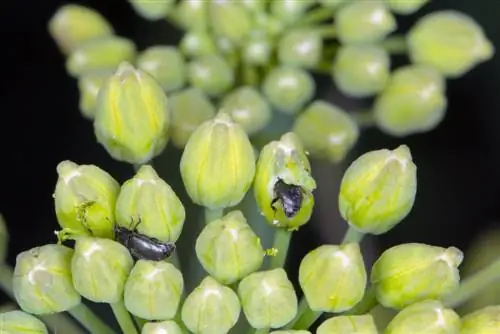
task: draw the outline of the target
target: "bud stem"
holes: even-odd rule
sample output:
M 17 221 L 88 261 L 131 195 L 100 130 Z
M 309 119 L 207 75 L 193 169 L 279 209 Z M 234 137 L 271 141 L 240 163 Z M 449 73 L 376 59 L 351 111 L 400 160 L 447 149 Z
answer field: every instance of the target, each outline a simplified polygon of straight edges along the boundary
M 367 289 L 367 290 L 364 295 L 362 300 L 353 308 L 343 313 L 343 315 L 362 315 L 367 313 L 371 311 L 378 303 L 376 299 L 376 291 L 373 285 Z
M 331 39 L 336 37 L 337 36 L 337 32 L 335 26 L 331 24 L 327 24 L 329 25 L 325 25 L 314 27 L 313 31 L 320 35 L 323 39 Z
M 277 250 L 277 254 L 271 258 L 269 265 L 269 269 L 284 268 L 284 266 L 286 259 L 291 239 L 292 234 L 293 233 L 284 228 L 276 228 L 274 237 L 273 248 Z
M 267 328 L 262 328 L 264 329 L 259 329 L 255 330 L 255 334 L 267 334 L 269 333 L 269 329 Z
M 110 304 L 113 312 L 119 324 L 121 329 L 124 334 L 138 334 L 137 330 L 131 317 L 124 305 L 123 299 L 121 301 L 114 303 Z
M 375 126 L 375 122 L 374 113 L 372 110 L 359 110 L 361 111 L 357 111 L 351 112 L 349 113 L 350 117 L 356 122 L 359 127 L 363 128 L 367 128 Z
M 211 209 L 205 208 L 205 223 L 207 224 L 214 220 L 219 219 L 223 217 L 223 209 Z
M 85 304 L 81 303 L 72 309 L 68 310 L 68 313 L 84 326 L 89 332 L 93 333 L 97 333 L 110 334 L 114 333 L 111 328 L 110 328 L 98 317 L 97 317 Z M 59 332 L 61 330 L 59 325 L 56 327 Z
M 330 8 L 325 7 L 321 7 L 310 11 L 302 18 L 297 21 L 296 26 L 304 26 L 313 25 L 317 23 L 322 22 L 328 19 L 333 19 L 333 14 L 334 10 Z
M 243 63 L 241 64 L 242 78 L 242 82 L 247 85 L 254 86 L 258 86 L 259 82 L 259 75 L 256 67 L 252 65 Z
M 286 326 L 286 329 L 293 329 L 297 330 L 302 329 L 307 329 L 314 324 L 323 313 L 323 312 L 319 311 L 315 311 L 311 310 L 304 296 L 300 301 L 297 314 L 295 319 L 293 322 Z
M 407 42 L 405 36 L 400 35 L 396 35 L 387 38 L 383 41 L 381 42 L 381 46 L 388 52 L 391 54 L 395 55 L 399 55 L 404 54 L 407 52 Z
M 342 244 L 354 243 L 358 243 L 363 239 L 364 235 L 364 233 L 360 232 L 353 228 L 354 227 L 349 226 L 347 231 L 343 239 Z

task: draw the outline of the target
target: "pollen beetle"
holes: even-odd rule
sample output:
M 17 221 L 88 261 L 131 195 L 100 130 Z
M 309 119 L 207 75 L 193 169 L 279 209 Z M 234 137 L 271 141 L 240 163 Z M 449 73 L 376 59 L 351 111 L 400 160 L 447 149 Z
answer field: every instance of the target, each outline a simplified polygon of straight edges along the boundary
M 284 213 L 287 218 L 293 218 L 301 208 L 303 199 L 303 191 L 302 187 L 295 185 L 286 183 L 279 177 L 274 186 L 274 197 L 271 203 L 271 206 L 274 211 L 278 210 L 275 206 L 278 201 L 281 201 L 282 206 Z

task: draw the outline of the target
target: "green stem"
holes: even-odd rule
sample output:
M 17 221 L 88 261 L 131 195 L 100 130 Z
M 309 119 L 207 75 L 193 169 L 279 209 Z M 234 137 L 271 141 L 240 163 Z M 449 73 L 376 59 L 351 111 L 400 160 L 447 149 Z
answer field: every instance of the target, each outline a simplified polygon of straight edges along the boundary
M 327 39 L 335 38 L 337 36 L 337 32 L 335 26 L 330 24 L 331 25 L 327 25 L 319 26 L 313 28 L 314 32 L 318 33 L 322 38 Z
M 296 25 L 299 26 L 311 25 L 316 24 L 320 22 L 322 22 L 328 19 L 333 19 L 333 9 L 325 7 L 320 7 L 318 8 L 310 11 L 302 18 L 297 21 Z
M 214 220 L 219 219 L 223 217 L 223 209 L 211 209 L 205 208 L 205 223 L 207 224 Z
M 362 300 L 353 308 L 350 310 L 343 313 L 345 315 L 362 315 L 367 313 L 371 311 L 378 303 L 376 297 L 376 291 L 374 287 L 375 286 L 370 286 L 365 293 Z
M 311 310 L 305 298 L 303 297 L 300 302 L 297 315 L 294 322 L 293 322 L 286 327 L 288 329 L 293 329 L 297 330 L 302 329 L 307 329 L 313 325 L 322 314 L 323 313 L 319 311 L 315 311 Z
M 362 111 L 358 111 L 350 112 L 349 114 L 352 119 L 357 123 L 359 127 L 365 128 L 372 127 L 376 125 L 376 121 L 374 116 L 374 112 L 371 110 L 360 110 Z
M 111 303 L 110 305 L 123 333 L 124 334 L 138 334 L 137 330 L 131 317 L 124 305 L 123 300 L 115 303 Z
M 255 330 L 256 331 L 252 333 L 259 334 L 267 334 L 269 333 L 269 329 L 268 328 L 264 328 L 263 329 L 259 329 Z
M 257 86 L 259 82 L 259 74 L 257 69 L 254 65 L 246 64 L 242 63 L 241 66 L 242 76 L 242 80 L 243 84 L 253 86 Z
M 91 333 L 97 333 L 110 334 L 114 333 L 113 330 L 98 317 L 97 317 L 85 304 L 81 303 L 67 312 L 78 321 L 83 326 Z M 58 328 L 59 332 L 61 330 Z
M 353 228 L 354 227 L 349 226 L 347 231 L 342 241 L 342 244 L 354 243 L 358 243 L 363 239 L 364 235 L 364 233 L 360 232 Z
M 283 268 L 285 263 L 290 243 L 292 234 L 293 233 L 284 228 L 276 228 L 274 237 L 273 248 L 277 250 L 277 254 L 271 258 L 269 265 L 269 269 Z
M 388 37 L 388 38 L 381 42 L 381 46 L 388 52 L 391 54 L 405 54 L 407 51 L 407 41 L 405 37 L 406 36 L 397 35 L 395 36 Z
M 133 318 L 133 320 L 135 324 L 139 330 L 140 332 L 144 326 L 147 322 L 147 321 L 134 315 Z

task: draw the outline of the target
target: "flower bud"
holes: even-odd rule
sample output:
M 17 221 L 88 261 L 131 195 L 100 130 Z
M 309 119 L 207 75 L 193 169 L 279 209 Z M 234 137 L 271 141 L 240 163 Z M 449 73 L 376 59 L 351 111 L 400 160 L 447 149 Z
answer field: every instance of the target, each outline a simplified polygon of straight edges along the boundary
M 315 0 L 303 0 L 299 1 L 293 0 L 273 0 L 270 4 L 270 11 L 272 15 L 280 20 L 286 24 L 292 24 L 297 21 L 300 17 L 304 15 L 308 9 L 314 5 Z
M 415 65 L 411 65 L 396 70 L 385 88 L 375 101 L 374 110 L 374 116 L 376 124 L 385 132 L 391 135 L 400 137 L 429 131 L 435 128 L 443 119 L 445 115 L 447 104 L 447 100 L 445 92 L 445 80 L 438 72 L 431 68 Z
M 103 145 L 107 151 L 114 159 L 135 164 L 144 164 L 162 152 L 168 140 L 168 130 L 170 123 L 170 117 L 167 106 L 167 98 L 159 84 L 148 74 L 140 70 L 136 70 L 130 63 L 122 63 L 114 75 L 107 80 L 98 95 L 94 125 L 95 134 L 99 143 Z
M 346 2 L 349 2 L 346 0 L 318 0 L 318 4 L 319 3 L 323 6 L 330 9 L 336 9 L 342 5 Z
M 413 162 L 409 147 L 402 145 L 394 150 L 382 149 L 366 153 L 353 162 L 346 171 L 342 179 L 339 196 L 339 209 L 342 216 L 352 227 L 364 233 L 382 234 L 388 231 L 405 218 L 412 208 L 416 194 L 416 166 Z
M 164 91 L 169 92 L 182 88 L 186 82 L 186 67 L 184 58 L 177 48 L 170 46 L 154 46 L 147 49 L 140 54 L 137 61 L 137 68 L 150 74 L 160 85 Z
M 252 65 L 264 65 L 268 64 L 271 58 L 273 48 L 272 43 L 269 37 L 264 33 L 258 32 L 260 33 L 253 33 L 247 38 L 243 41 L 242 50 L 242 57 L 245 64 Z
M 2 214 L 0 212 L 0 263 L 4 263 L 8 252 L 9 236 L 5 220 L 4 219 Z
M 252 28 L 252 19 L 251 14 L 246 7 L 234 0 L 224 0 L 220 1 L 211 1 L 209 7 L 209 14 L 211 27 L 213 30 L 214 34 L 229 39 L 231 42 L 238 43 L 242 42 Z
M 208 7 L 210 2 L 203 0 L 181 0 L 177 5 L 174 17 L 176 22 L 185 30 L 190 31 L 195 31 L 206 30 L 208 25 Z
M 281 39 L 278 46 L 278 58 L 281 63 L 287 65 L 308 68 L 313 68 L 320 62 L 322 55 L 323 43 L 320 34 L 311 29 L 295 29 L 286 33 Z
M 202 57 L 192 61 L 188 66 L 188 75 L 191 85 L 202 90 L 210 96 L 216 97 L 221 95 L 231 88 L 234 83 L 234 74 L 232 69 L 224 58 L 218 55 L 215 54 Z
M 346 45 L 340 47 L 335 59 L 332 70 L 332 76 L 340 91 L 346 95 L 353 97 L 368 97 L 376 94 L 382 90 L 386 85 L 390 76 L 390 58 L 387 52 L 381 47 L 373 45 Z
M 328 334 L 332 333 L 353 334 L 378 334 L 373 317 L 369 314 L 365 315 L 355 316 L 336 316 L 325 321 L 318 327 L 317 334 Z
M 279 331 L 273 331 L 269 333 L 271 334 L 310 334 L 312 333 L 306 330 L 277 330 Z
M 125 306 L 130 313 L 140 318 L 147 320 L 168 320 L 173 318 L 176 314 L 180 301 L 184 286 L 184 281 L 181 273 L 172 263 L 164 262 L 138 260 L 132 270 L 126 282 L 124 293 L 124 300 Z
M 123 62 L 133 62 L 136 55 L 136 49 L 134 43 L 128 39 L 115 36 L 103 37 L 105 38 L 94 39 L 81 44 L 76 48 L 72 52 L 67 59 L 66 64 L 66 68 L 69 74 L 74 77 L 78 77 L 86 73 L 96 71 L 113 71 Z
M 334 163 L 342 161 L 351 148 L 356 144 L 359 136 L 359 130 L 358 126 L 345 111 L 329 103 L 319 100 L 310 104 L 296 119 L 293 128 L 293 132 L 297 134 L 303 143 L 306 150 L 314 156 L 328 160 Z
M 284 326 L 293 320 L 297 313 L 298 303 L 296 294 L 293 285 L 289 280 L 285 271 L 281 268 L 271 270 L 258 272 L 251 274 L 243 279 L 238 286 L 238 294 L 241 301 L 244 313 L 251 326 L 256 329 L 267 328 L 279 328 Z
M 217 49 L 216 45 L 212 37 L 208 32 L 204 31 L 189 31 L 185 33 L 180 42 L 180 49 L 186 56 L 191 57 L 201 57 L 216 53 Z
M 189 294 L 184 303 L 182 309 L 182 320 L 188 329 L 195 334 L 222 333 L 227 333 L 236 323 L 239 317 L 241 309 L 240 303 L 235 292 L 229 288 L 222 285 L 212 278 L 208 276 Z
M 120 187 L 118 183 L 110 174 L 96 166 L 92 165 L 78 165 L 70 161 L 62 161 L 57 167 L 58 179 L 56 185 L 54 194 L 55 210 L 59 225 L 64 229 L 70 230 L 77 233 L 91 235 L 104 238 L 113 238 L 113 227 L 115 206 Z
M 73 4 L 68 4 L 60 7 L 51 18 L 48 25 L 48 29 L 51 36 L 54 39 L 62 53 L 66 55 L 72 52 L 78 46 L 84 42 L 94 39 L 114 35 L 113 29 L 103 16 L 93 9 L 79 5 Z
M 386 5 L 394 12 L 398 14 L 405 15 L 407 15 L 412 14 L 416 12 L 422 7 L 427 4 L 430 0 L 385 0 Z
M 482 28 L 470 17 L 457 11 L 451 10 L 444 10 L 431 13 L 421 18 L 410 31 L 408 35 L 408 43 L 409 55 L 413 62 L 433 67 L 446 76 L 455 78 L 463 75 L 480 63 L 492 58 L 494 54 L 494 46 L 486 37 Z
M 255 15 L 255 26 L 256 24 L 255 31 L 262 30 L 268 37 L 274 37 L 278 38 L 280 34 L 284 31 L 285 25 L 279 18 L 267 12 L 260 12 Z M 270 42 L 271 46 L 272 48 L 272 42 Z
M 375 42 L 379 42 L 392 32 L 396 30 L 397 26 L 396 20 L 381 0 L 372 0 L 370 1 L 352 1 L 343 6 L 336 12 L 335 19 L 335 26 L 337 30 L 339 40 L 345 44 L 358 44 Z
M 295 230 L 309 221 L 314 204 L 314 199 L 312 192 L 316 187 L 315 181 L 310 174 L 310 164 L 300 141 L 294 133 L 287 133 L 281 137 L 279 141 L 272 141 L 262 148 L 257 164 L 257 169 L 254 184 L 254 195 L 262 215 L 266 218 L 267 222 L 275 226 Z M 297 207 L 291 212 L 284 205 L 284 199 L 290 206 L 289 191 L 298 190 L 300 201 L 295 200 L 292 205 Z
M 83 297 L 97 303 L 114 303 L 120 301 L 123 297 L 125 283 L 130 272 L 133 266 L 133 260 L 127 248 L 112 240 L 84 237 L 76 239 L 74 254 L 71 263 L 71 269 L 73 276 L 73 284 L 75 288 Z
M 313 311 L 331 312 L 338 313 L 351 309 L 361 300 L 365 292 L 367 277 L 366 271 L 360 249 L 358 243 L 351 243 L 343 245 L 323 245 L 308 253 L 301 262 L 299 269 L 299 282 L 309 306 Z
M 0 330 L 2 334 L 49 334 L 48 330 L 44 323 L 34 316 L 24 312 L 16 310 L 0 314 Z
M 108 71 L 100 71 L 94 72 L 87 73 L 78 78 L 78 86 L 80 94 L 79 104 L 79 108 L 83 116 L 92 121 L 95 117 L 97 96 L 100 89 L 107 79 L 112 73 Z
M 147 20 L 154 21 L 166 18 L 168 14 L 172 11 L 175 4 L 175 0 L 148 1 L 140 0 L 129 0 L 136 13 Z
M 220 112 L 215 118 L 200 125 L 192 134 L 183 152 L 180 164 L 182 178 L 188 194 L 195 203 L 211 209 L 231 207 L 239 203 L 243 198 L 250 187 L 255 174 L 255 154 L 247 135 L 242 127 L 232 121 L 228 114 Z
M 196 254 L 203 268 L 214 278 L 220 282 L 227 285 L 234 283 L 260 268 L 263 262 L 264 256 L 264 251 L 261 245 L 260 240 L 251 229 L 241 211 L 232 211 L 220 219 L 215 220 L 206 225 L 197 239 L 196 244 Z
M 389 324 L 383 334 L 406 334 L 410 333 L 415 334 L 457 334 L 460 330 L 460 318 L 453 310 L 445 308 L 439 301 L 431 300 L 425 301 L 413 304 L 407 307 L 398 313 Z
M 154 322 L 146 323 L 143 327 L 141 333 L 142 334 L 183 334 L 183 333 L 179 325 L 174 321 L 169 320 L 169 321 L 158 322 Z
M 268 0 L 237 0 L 237 2 L 241 3 L 245 8 L 256 14 L 262 12 L 266 10 L 266 1 Z
M 408 243 L 393 247 L 385 251 L 373 265 L 371 276 L 371 281 L 375 287 L 378 302 L 383 306 L 396 309 L 401 309 L 413 303 L 429 299 L 441 299 L 447 297 L 458 288 L 460 277 L 457 268 L 463 260 L 463 253 L 455 247 L 444 248 L 415 243 Z
M 234 90 L 225 96 L 221 104 L 221 108 L 230 115 L 233 120 L 234 121 L 242 126 L 249 136 L 261 130 L 267 126 L 271 120 L 272 115 L 272 111 L 266 99 L 262 96 L 260 92 L 254 88 L 249 86 L 243 86 Z
M 492 334 L 500 332 L 500 305 L 494 306 L 488 306 L 467 315 L 462 318 L 462 322 L 461 327 L 460 334 Z
M 164 242 L 176 242 L 180 235 L 182 230 L 185 218 L 185 210 L 181 202 L 175 193 L 169 185 L 157 175 L 156 171 L 149 165 L 142 165 L 133 178 L 128 180 L 122 185 L 121 190 L 116 203 L 116 216 L 117 224 L 130 229 L 131 220 L 140 220 L 136 230 L 140 233 Z
M 315 82 L 310 73 L 305 70 L 288 66 L 281 66 L 273 69 L 264 79 L 262 90 L 272 105 L 280 111 L 290 114 L 293 114 L 297 112 L 313 97 L 316 87 Z
M 70 266 L 73 250 L 65 246 L 61 245 L 49 244 L 22 252 L 16 256 L 16 263 L 12 280 L 14 296 L 21 309 L 26 312 L 37 315 L 50 314 L 62 312 L 66 311 L 80 304 L 81 298 L 79 294 L 72 285 L 72 274 Z

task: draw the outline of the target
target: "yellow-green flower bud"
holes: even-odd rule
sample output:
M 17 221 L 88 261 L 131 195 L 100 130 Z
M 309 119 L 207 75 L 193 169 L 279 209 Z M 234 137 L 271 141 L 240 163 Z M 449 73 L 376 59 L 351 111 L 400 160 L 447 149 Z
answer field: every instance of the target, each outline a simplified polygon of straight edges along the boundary
M 220 56 L 215 54 L 204 56 L 192 61 L 188 66 L 188 77 L 190 82 L 193 86 L 202 90 L 210 96 L 216 97 L 221 95 L 231 88 L 234 82 L 234 74 L 232 69 L 226 60 Z
M 177 48 L 170 46 L 153 46 L 143 51 L 139 56 L 137 60 L 137 68 L 150 74 L 160 85 L 167 93 L 181 88 L 186 84 L 186 66 L 185 61 L 181 53 Z
M 196 243 L 196 254 L 203 268 L 214 278 L 226 285 L 234 283 L 240 280 L 261 267 L 264 259 L 264 251 L 261 245 L 260 240 L 251 229 L 241 211 L 232 211 L 220 219 L 215 220 L 206 225 L 198 237 Z
M 49 21 L 48 28 L 50 34 L 57 44 L 60 50 L 65 54 L 71 53 L 76 47 L 82 43 L 91 40 L 115 34 L 111 26 L 101 14 L 90 8 L 74 4 L 68 4 L 60 7 Z
M 66 62 L 66 68 L 69 74 L 74 77 L 78 77 L 86 73 L 96 71 L 114 71 L 123 62 L 133 62 L 136 55 L 136 48 L 133 42 L 125 38 L 114 36 L 110 36 L 91 40 L 81 44 L 71 52 Z
M 353 162 L 346 171 L 342 179 L 339 196 L 339 209 L 342 216 L 352 227 L 364 233 L 382 234 L 388 231 L 405 218 L 413 206 L 416 194 L 416 166 L 413 162 L 409 147 L 402 145 L 394 150 L 382 149 L 369 152 L 364 154 Z
M 491 334 L 500 333 L 500 305 L 494 306 L 488 306 L 467 315 L 462 318 L 460 334 Z
M 318 4 L 319 3 L 323 6 L 330 9 L 336 9 L 342 5 L 346 2 L 348 2 L 348 0 L 318 0 Z
M 371 0 L 369 1 L 352 1 L 339 8 L 335 16 L 335 26 L 337 30 L 338 37 L 341 42 L 347 44 L 361 44 L 365 43 L 378 42 L 384 39 L 387 35 L 396 30 L 397 26 L 396 20 L 384 3 L 380 0 Z
M 354 316 L 337 316 L 329 319 L 322 323 L 318 328 L 316 334 L 329 334 L 333 333 L 340 334 L 378 334 L 378 332 L 372 315 L 366 314 L 368 315 Z
M 66 311 L 80 304 L 81 300 L 80 294 L 74 288 L 72 282 L 71 261 L 73 254 L 73 250 L 62 245 L 49 244 L 22 252 L 16 256 L 16 263 L 12 280 L 14 296 L 21 309 L 26 312 L 37 315 L 50 314 L 62 312 Z
M 210 2 L 203 0 L 181 0 L 177 5 L 173 16 L 175 20 L 184 30 L 193 31 L 206 30 L 208 25 L 208 7 Z
M 14 310 L 0 314 L 0 332 L 3 334 L 49 334 L 48 330 L 42 321 L 32 315 L 18 310 Z
M 386 5 L 394 12 L 399 14 L 406 15 L 412 14 L 419 10 L 422 7 L 427 4 L 430 0 L 385 0 Z
M 112 72 L 104 71 L 100 71 L 96 72 L 92 72 L 84 74 L 78 79 L 78 86 L 80 95 L 79 102 L 79 108 L 83 116 L 89 120 L 93 120 L 95 116 L 96 110 L 96 106 L 97 96 L 100 89 L 109 76 L 113 73 Z
M 241 3 L 243 6 L 254 13 L 259 13 L 263 12 L 266 8 L 267 3 L 265 2 L 268 0 L 237 0 L 237 2 Z
M 196 31 L 189 31 L 185 33 L 180 42 L 180 49 L 186 56 L 191 57 L 200 57 L 216 53 L 217 49 L 216 45 L 212 37 L 208 32 L 204 31 Z
M 236 294 L 231 288 L 223 286 L 214 279 L 208 276 L 189 294 L 184 303 L 182 309 L 182 320 L 186 326 L 192 333 L 197 334 L 226 333 L 235 325 L 239 317 L 241 310 L 240 303 Z
M 332 312 L 338 313 L 351 309 L 361 300 L 364 294 L 367 280 L 367 275 L 359 245 L 356 243 L 341 245 L 323 245 L 308 253 L 301 262 L 299 269 L 299 282 L 309 306 L 313 311 Z
M 238 289 L 238 294 L 241 301 L 244 313 L 251 326 L 258 329 L 265 328 L 279 328 L 284 326 L 293 320 L 297 313 L 298 303 L 296 294 L 294 288 L 285 271 L 281 268 L 271 270 L 258 272 L 251 274 L 243 279 L 239 284 Z
M 174 321 L 169 320 L 169 321 L 158 322 L 154 322 L 146 323 L 143 327 L 141 333 L 142 334 L 183 334 L 183 332 L 178 324 Z
M 278 331 L 273 331 L 269 333 L 271 334 L 310 334 L 312 333 L 306 330 L 280 330 Z
M 184 287 L 184 281 L 181 273 L 172 263 L 164 262 L 139 260 L 132 269 L 126 283 L 124 293 L 124 300 L 125 306 L 130 313 L 140 318 L 147 320 L 171 320 L 176 314 Z
M 168 14 L 172 11 L 175 4 L 175 0 L 162 0 L 158 1 L 146 0 L 129 0 L 136 13 L 147 20 L 154 21 L 166 18 Z
M 116 204 L 116 220 L 118 225 L 130 229 L 132 221 L 139 222 L 136 230 L 140 233 L 159 240 L 163 242 L 176 242 L 180 235 L 182 230 L 185 218 L 185 210 L 181 202 L 175 193 L 169 185 L 157 175 L 156 171 L 149 165 L 145 165 L 140 167 L 135 176 L 124 183 L 121 188 Z
M 314 68 L 319 62 L 322 56 L 323 42 L 321 36 L 315 31 L 311 29 L 295 29 L 286 33 L 281 39 L 278 46 L 278 57 L 281 63 L 292 66 L 308 68 Z
M 308 106 L 296 119 L 293 128 L 293 132 L 297 134 L 303 143 L 306 150 L 313 156 L 323 159 L 327 159 L 333 163 L 337 163 L 343 160 L 346 155 L 356 143 L 359 137 L 359 130 L 358 126 L 345 111 L 332 104 L 322 101 L 315 101 Z
M 70 161 L 62 161 L 57 167 L 58 179 L 56 185 L 54 194 L 55 210 L 59 225 L 64 229 L 80 234 L 92 235 L 98 237 L 109 238 L 113 238 L 114 232 L 113 232 L 115 217 L 115 210 L 116 200 L 120 189 L 120 185 L 110 174 L 96 166 L 92 165 L 78 165 Z
M 285 30 L 285 24 L 279 18 L 269 13 L 265 12 L 259 12 L 261 13 L 256 13 L 255 17 L 255 21 L 256 29 L 264 31 L 266 35 L 270 37 L 274 37 L 278 38 L 280 34 Z M 272 42 L 270 42 L 270 43 L 272 47 Z
M 270 2 L 270 11 L 272 15 L 280 20 L 286 24 L 292 24 L 297 21 L 300 17 L 304 15 L 308 9 L 314 5 L 315 0 L 303 0 L 299 1 L 293 0 L 274 0 Z
M 133 260 L 127 248 L 112 240 L 84 237 L 76 239 L 74 254 L 71 261 L 71 268 L 74 287 L 83 297 L 97 303 L 114 303 L 120 301 L 123 297 L 124 287 L 128 276 L 133 266 Z
M 247 38 L 243 41 L 242 50 L 242 58 L 245 64 L 252 65 L 264 65 L 268 64 L 271 58 L 273 48 L 272 43 L 270 39 L 266 34 L 259 31 L 260 32 L 253 33 Z
M 432 68 L 418 65 L 412 65 L 397 69 L 393 74 L 386 87 L 377 98 L 374 105 L 374 117 L 377 126 L 385 132 L 394 136 L 403 136 L 430 131 L 438 126 L 445 116 L 447 101 L 445 89 L 445 81 L 441 74 Z
M 255 174 L 255 153 L 246 133 L 240 125 L 232 121 L 228 114 L 220 112 L 215 118 L 200 125 L 192 134 L 184 150 L 180 163 L 181 175 L 188 194 L 193 202 L 211 209 L 231 207 L 239 203 L 243 198 L 250 187 Z
M 221 107 L 225 112 L 229 114 L 234 121 L 242 126 L 249 135 L 251 135 L 261 130 L 268 125 L 271 120 L 272 114 L 271 108 L 266 100 L 257 89 L 249 86 L 244 86 L 236 89 L 226 95 L 221 103 Z
M 429 300 L 410 305 L 398 313 L 389 324 L 383 334 L 458 334 L 460 331 L 460 317 L 451 309 L 447 309 L 439 301 Z M 474 334 L 480 334 L 476 332 Z
M 451 10 L 444 10 L 431 13 L 421 18 L 410 31 L 408 35 L 408 41 L 409 55 L 413 62 L 433 67 L 443 74 L 449 77 L 457 77 L 462 76 L 478 64 L 492 58 L 494 54 L 494 46 L 486 37 L 482 28 L 470 17 L 457 11 Z
M 408 243 L 392 247 L 385 251 L 374 264 L 371 273 L 371 282 L 375 287 L 378 302 L 383 306 L 396 309 L 401 309 L 413 303 L 429 299 L 441 299 L 447 297 L 459 287 L 460 276 L 457 268 L 463 260 L 463 253 L 455 247 L 444 248 L 415 243 Z
M 279 111 L 291 114 L 298 112 L 313 96 L 316 88 L 316 85 L 310 73 L 302 69 L 289 66 L 281 66 L 273 69 L 264 79 L 262 90 L 272 105 Z
M 381 47 L 374 45 L 343 45 L 339 50 L 336 56 L 332 69 L 332 76 L 340 91 L 346 95 L 353 97 L 368 97 L 379 93 L 386 85 L 390 77 L 390 58 L 388 52 Z
M 224 37 L 235 43 L 241 43 L 250 31 L 252 28 L 252 19 L 251 12 L 243 5 L 233 0 L 220 0 L 210 2 L 209 11 L 210 25 L 216 35 Z
M 2 214 L 0 212 L 0 263 L 4 263 L 5 260 L 8 252 L 9 236 L 5 220 L 4 219 Z
M 150 75 L 141 70 L 137 70 L 127 62 L 121 64 L 115 73 L 105 83 L 98 95 L 94 128 L 97 139 L 114 159 L 135 164 L 144 164 L 162 152 L 168 142 L 168 129 L 170 125 L 170 115 L 168 109 L 166 96 L 161 87 Z

